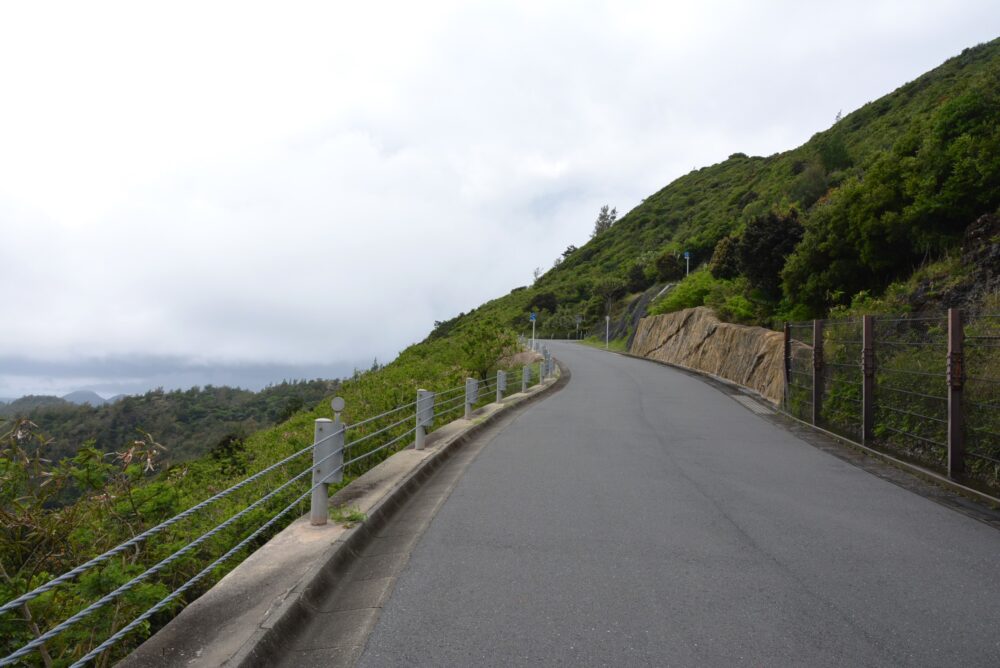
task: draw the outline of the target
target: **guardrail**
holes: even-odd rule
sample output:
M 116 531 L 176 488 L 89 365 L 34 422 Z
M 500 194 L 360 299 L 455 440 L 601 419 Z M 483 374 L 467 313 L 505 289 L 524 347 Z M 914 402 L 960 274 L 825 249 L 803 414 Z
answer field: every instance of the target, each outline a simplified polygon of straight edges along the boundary
M 516 370 L 500 371 L 490 380 L 467 379 L 465 384 L 435 392 L 421 389 L 413 401 L 352 424 L 343 423 L 339 417 L 344 402 L 336 397 L 332 403 L 335 419 L 316 419 L 313 443 L 199 503 L 37 587 L 0 605 L 0 615 L 19 613 L 29 622 L 31 602 L 120 555 L 140 550 L 144 544 L 182 522 L 197 517 L 215 503 L 272 475 L 286 471 L 311 453 L 312 463 L 289 477 L 238 512 L 198 536 L 120 586 L 75 613 L 0 660 L 0 665 L 41 663 L 46 644 L 89 619 L 96 612 L 121 600 L 128 593 L 157 577 L 168 583 L 171 565 L 200 556 L 193 552 L 222 536 L 232 543 L 224 552 L 170 592 L 127 623 L 122 622 L 107 638 L 75 659 L 71 666 L 76 667 L 97 660 L 107 664 L 111 650 L 139 628 L 145 628 L 151 619 L 177 602 L 224 563 L 233 561 L 240 552 L 244 558 L 296 515 L 301 515 L 304 500 L 311 497 L 309 516 L 313 525 L 327 524 L 329 487 L 362 474 L 409 443 L 422 450 L 426 433 L 461 415 L 468 419 L 475 409 L 493 401 L 499 402 L 507 392 L 509 380 L 516 378 Z M 520 391 L 552 375 L 555 366 L 549 352 L 543 348 L 543 361 L 520 368 Z M 223 536 L 231 527 L 246 535 Z
M 995 493 L 1000 487 L 1000 314 L 979 314 L 967 317 L 958 309 L 950 309 L 945 315 L 877 316 L 838 320 L 820 320 L 785 324 L 785 383 L 784 410 L 795 417 L 863 445 L 939 471 L 958 481 L 987 485 Z

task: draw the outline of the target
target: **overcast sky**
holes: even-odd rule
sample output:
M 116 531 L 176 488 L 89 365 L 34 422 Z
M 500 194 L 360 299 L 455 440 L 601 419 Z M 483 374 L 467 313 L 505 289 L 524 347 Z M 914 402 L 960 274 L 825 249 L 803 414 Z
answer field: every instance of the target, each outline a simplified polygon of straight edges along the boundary
M 994 1 L 546 2 L 188 3 L 5 2 L 0 10 L 0 290 L 4 315 L 0 335 L 0 397 L 91 388 L 103 394 L 226 382 L 254 388 L 287 377 L 335 376 L 394 354 L 427 334 L 433 324 L 530 282 L 534 266 L 548 267 L 567 245 L 585 243 L 600 205 L 609 203 L 623 213 L 677 177 L 739 151 L 761 156 L 793 148 L 853 109 L 892 90 L 961 51 L 998 35 L 1000 4 Z

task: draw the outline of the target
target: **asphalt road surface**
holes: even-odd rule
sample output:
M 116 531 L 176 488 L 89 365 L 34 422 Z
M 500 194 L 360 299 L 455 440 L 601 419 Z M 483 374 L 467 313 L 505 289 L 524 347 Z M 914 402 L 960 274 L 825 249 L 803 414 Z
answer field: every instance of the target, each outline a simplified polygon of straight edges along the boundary
M 567 343 L 549 345 L 573 375 L 566 388 L 531 406 L 489 443 L 469 466 L 413 550 L 362 654 L 359 666 L 466 666 L 553 665 L 576 666 L 1000 666 L 1000 531 L 890 483 L 807 444 L 702 380 L 659 365 Z

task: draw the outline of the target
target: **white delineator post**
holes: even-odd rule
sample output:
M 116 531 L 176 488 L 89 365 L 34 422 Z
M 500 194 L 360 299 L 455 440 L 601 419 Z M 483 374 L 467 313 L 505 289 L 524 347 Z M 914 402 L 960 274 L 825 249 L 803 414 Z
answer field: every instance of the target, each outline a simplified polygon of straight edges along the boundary
M 498 369 L 497 376 L 496 399 L 497 404 L 503 400 L 504 393 L 506 390 L 506 372 Z
M 319 526 L 327 524 L 329 515 L 328 500 L 328 484 L 343 482 L 344 442 L 344 425 L 339 419 L 339 410 L 334 420 L 323 418 L 316 419 L 314 427 L 313 470 L 312 480 L 314 487 L 311 496 L 310 521 L 312 525 Z M 339 405 L 342 410 L 342 398 Z
M 471 418 L 473 407 L 478 398 L 479 383 L 477 379 L 467 377 L 465 391 L 465 412 L 464 416 L 467 420 Z
M 417 389 L 416 416 L 415 439 L 414 449 L 421 451 L 424 447 L 426 435 L 426 428 L 432 425 L 434 417 L 434 410 L 435 396 L 433 392 L 422 389 Z
M 526 364 L 522 369 L 522 381 L 521 393 L 526 392 L 530 382 L 531 372 L 530 364 Z

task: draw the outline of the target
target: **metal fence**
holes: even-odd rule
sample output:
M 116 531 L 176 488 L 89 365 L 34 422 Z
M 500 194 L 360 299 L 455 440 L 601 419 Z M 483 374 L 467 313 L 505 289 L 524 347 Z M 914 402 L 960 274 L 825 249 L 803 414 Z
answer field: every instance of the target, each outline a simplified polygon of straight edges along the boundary
M 468 379 L 465 384 L 436 391 L 418 390 L 415 400 L 349 425 L 338 419 L 317 419 L 313 443 L 107 551 L 0 605 L 0 615 L 20 615 L 27 623 L 31 618 L 29 604 L 84 576 L 126 554 L 133 563 L 154 542 L 168 544 L 179 538 L 171 532 L 184 524 L 205 530 L 121 585 L 74 612 L 69 610 L 64 620 L 0 660 L 0 665 L 47 663 L 40 655 L 49 643 L 71 629 L 90 624 L 92 634 L 103 630 L 93 624 L 93 614 L 154 582 L 171 590 L 128 622 L 123 620 L 106 629 L 105 640 L 78 656 L 62 657 L 64 663 L 79 667 L 97 661 L 105 665 L 128 652 L 116 648 L 126 638 L 140 630 L 148 632 L 151 620 L 165 622 L 164 616 L 175 612 L 221 575 L 220 567 L 242 560 L 305 510 L 305 500 L 311 497 L 309 513 L 312 524 L 326 524 L 329 514 L 328 497 L 329 487 L 362 474 L 409 444 L 422 449 L 425 434 L 461 416 L 470 417 L 473 411 L 514 391 L 523 391 L 552 375 L 555 362 L 546 349 L 540 363 L 499 372 L 488 380 Z M 229 517 L 219 518 L 212 513 L 223 499 L 250 490 L 251 496 L 243 507 Z M 178 582 L 175 566 L 194 561 L 201 567 L 193 576 Z M 343 401 L 333 403 L 335 414 L 343 409 Z
M 995 494 L 1000 485 L 1000 315 L 985 314 L 966 317 L 954 308 L 946 314 L 907 316 L 865 316 L 861 318 L 785 323 L 785 385 L 784 408 L 789 414 L 846 438 L 969 483 L 990 488 Z

